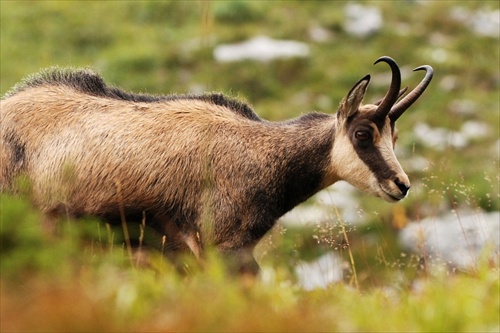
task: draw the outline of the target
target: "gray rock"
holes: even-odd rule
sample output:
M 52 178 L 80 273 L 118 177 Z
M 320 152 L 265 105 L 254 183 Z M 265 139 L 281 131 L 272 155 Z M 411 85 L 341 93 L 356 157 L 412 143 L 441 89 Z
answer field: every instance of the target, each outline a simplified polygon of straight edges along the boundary
M 369 6 L 353 3 L 349 3 L 344 7 L 345 17 L 344 30 L 350 34 L 359 37 L 366 37 L 375 33 L 381 29 L 383 24 L 382 14 L 379 8 L 373 6 Z
M 310 52 L 309 46 L 306 44 L 301 42 L 289 40 L 280 40 L 274 39 L 264 36 L 257 36 L 247 41 L 233 44 L 223 44 L 216 47 L 213 52 L 214 58 L 219 62 L 233 62 L 245 60 L 253 60 L 262 62 L 266 62 L 277 59 L 297 57 L 308 57 Z
M 498 257 L 500 249 L 500 212 L 493 212 L 489 213 L 481 212 L 477 212 L 459 211 L 458 213 L 452 212 L 446 215 L 438 217 L 430 217 L 418 222 L 412 222 L 399 233 L 399 240 L 402 246 L 415 253 L 423 255 L 430 255 L 434 258 L 439 258 L 451 266 L 465 269 L 475 267 L 482 255 L 487 255 L 491 253 L 494 257 Z

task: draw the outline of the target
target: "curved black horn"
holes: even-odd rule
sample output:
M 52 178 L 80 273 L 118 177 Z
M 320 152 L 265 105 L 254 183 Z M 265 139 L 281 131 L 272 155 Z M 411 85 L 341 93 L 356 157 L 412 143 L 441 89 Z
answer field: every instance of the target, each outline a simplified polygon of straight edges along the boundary
M 424 65 L 414 69 L 413 71 L 425 70 L 426 74 L 422 81 L 406 96 L 402 100 L 392 107 L 389 113 L 389 116 L 392 122 L 395 122 L 423 93 L 431 81 L 433 76 L 433 68 L 428 65 Z
M 406 92 L 408 90 L 408 86 L 407 86 L 403 88 L 399 91 L 398 98 L 398 100 L 402 98 L 402 97 Z M 379 100 L 374 103 L 373 104 L 377 106 L 380 105 L 380 104 L 383 100 L 383 98 Z
M 399 94 L 401 83 L 401 75 L 400 70 L 396 62 L 391 58 L 387 56 L 383 56 L 378 59 L 374 64 L 381 62 L 385 62 L 390 66 L 392 73 L 392 77 L 391 84 L 389 90 L 379 105 L 376 112 L 376 116 L 380 118 L 385 118 L 390 111 L 393 106 L 399 98 Z

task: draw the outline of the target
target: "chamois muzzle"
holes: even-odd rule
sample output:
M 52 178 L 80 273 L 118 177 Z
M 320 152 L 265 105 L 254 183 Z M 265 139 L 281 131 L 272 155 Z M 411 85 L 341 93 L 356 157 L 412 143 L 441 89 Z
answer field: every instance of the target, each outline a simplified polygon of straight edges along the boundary
M 396 202 L 406 198 L 409 192 L 411 185 L 407 175 L 401 170 L 393 179 L 388 179 L 379 183 L 379 189 L 382 191 L 377 195 L 389 202 Z
M 395 179 L 394 181 L 397 186 L 401 192 L 402 195 L 405 196 L 406 196 L 411 186 L 411 185 L 405 183 L 400 181 L 399 179 Z

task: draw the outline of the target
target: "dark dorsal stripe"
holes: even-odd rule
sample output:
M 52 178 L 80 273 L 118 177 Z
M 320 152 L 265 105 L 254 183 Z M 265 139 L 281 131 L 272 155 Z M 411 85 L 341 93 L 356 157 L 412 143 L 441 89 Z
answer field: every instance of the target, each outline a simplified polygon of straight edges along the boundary
M 198 100 L 224 107 L 246 118 L 254 120 L 260 120 L 250 106 L 236 99 L 228 97 L 220 93 L 190 94 L 154 95 L 146 94 L 137 94 L 128 92 L 116 87 L 108 86 L 104 81 L 101 76 L 89 69 L 77 69 L 52 67 L 28 77 L 6 94 L 2 99 L 12 96 L 20 92 L 28 89 L 46 85 L 64 85 L 72 88 L 80 92 L 94 96 L 125 101 L 152 103 L 165 101 L 186 100 Z

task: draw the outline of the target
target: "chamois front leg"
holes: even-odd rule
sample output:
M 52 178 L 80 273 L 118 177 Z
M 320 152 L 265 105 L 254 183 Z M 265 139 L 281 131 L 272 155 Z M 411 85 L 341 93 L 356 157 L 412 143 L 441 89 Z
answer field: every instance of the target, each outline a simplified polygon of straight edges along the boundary
M 221 254 L 226 263 L 228 268 L 231 273 L 244 275 L 255 276 L 259 273 L 260 267 L 254 257 L 253 252 L 255 245 L 253 245 L 231 250 L 224 250 L 220 251 Z
M 260 272 L 260 268 L 253 255 L 255 244 L 234 250 L 221 252 L 223 258 L 228 266 L 230 272 L 237 274 L 255 276 Z M 185 233 L 181 236 L 184 241 L 196 258 L 199 264 L 203 266 L 205 263 L 204 247 L 199 232 L 193 230 L 188 233 Z
M 192 230 L 187 233 L 182 235 L 182 237 L 185 243 L 200 263 L 204 261 L 203 248 L 199 231 Z
M 162 240 L 161 250 L 168 260 L 174 264 L 180 271 L 183 271 L 184 264 L 181 258 L 183 254 L 192 254 L 201 265 L 204 260 L 204 252 L 200 233 L 195 227 L 187 227 L 187 223 L 182 224 L 181 226 L 172 219 L 162 216 L 160 217 L 157 217 L 155 225 L 157 232 L 163 235 Z

